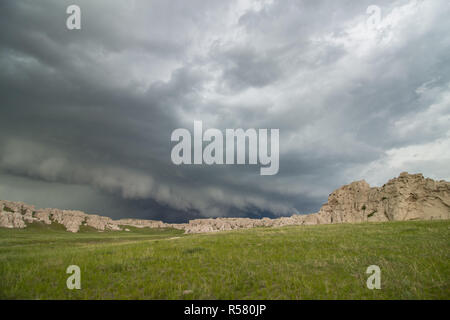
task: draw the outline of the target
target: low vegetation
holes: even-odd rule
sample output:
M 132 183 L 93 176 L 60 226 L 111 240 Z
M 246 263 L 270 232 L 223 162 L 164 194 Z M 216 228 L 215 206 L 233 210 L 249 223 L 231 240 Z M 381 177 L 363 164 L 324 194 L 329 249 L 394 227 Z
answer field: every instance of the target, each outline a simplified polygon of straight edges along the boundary
M 34 224 L 25 229 L 0 229 L 0 299 L 7 299 L 450 299 L 450 221 L 416 221 L 412 222 L 396 222 L 288 227 L 278 228 L 260 228 L 208 234 L 185 235 L 174 229 L 139 229 L 128 227 L 130 231 L 100 232 L 86 228 L 75 234 L 64 231 L 64 227 L 53 224 L 49 226 L 39 223 Z M 381 290 L 368 290 L 366 268 L 372 264 L 381 267 Z M 81 290 L 69 290 L 66 286 L 68 265 L 78 265 L 81 270 Z

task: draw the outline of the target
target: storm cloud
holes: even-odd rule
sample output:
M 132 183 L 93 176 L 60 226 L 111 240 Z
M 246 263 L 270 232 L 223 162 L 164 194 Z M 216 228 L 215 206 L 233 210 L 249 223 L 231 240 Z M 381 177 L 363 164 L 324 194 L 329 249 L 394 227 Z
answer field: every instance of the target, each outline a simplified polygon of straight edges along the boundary
M 78 209 L 113 217 L 131 217 L 178 221 L 201 217 L 233 216 L 270 217 L 317 211 L 336 187 L 360 178 L 378 186 L 403 171 L 421 172 L 434 179 L 450 179 L 450 4 L 447 0 L 349 1 L 266 1 L 262 0 L 216 1 L 207 0 L 149 1 L 128 0 L 100 1 L 19 1 L 0 2 L 0 199 L 23 201 L 39 206 Z M 205 128 L 275 128 L 280 130 L 280 170 L 275 176 L 259 176 L 259 166 L 215 165 L 174 165 L 171 161 L 171 132 L 179 127 L 193 130 L 193 120 L 201 120 Z M 81 30 L 68 30 L 66 9 L 71 3 L 81 7 Z M 367 8 L 372 5 L 381 8 L 380 22 L 375 25 L 368 24 Z

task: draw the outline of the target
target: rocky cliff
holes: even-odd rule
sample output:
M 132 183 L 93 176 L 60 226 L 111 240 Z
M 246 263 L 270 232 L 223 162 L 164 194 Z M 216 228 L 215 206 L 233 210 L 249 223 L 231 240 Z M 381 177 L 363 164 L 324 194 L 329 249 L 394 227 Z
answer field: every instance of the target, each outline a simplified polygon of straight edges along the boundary
M 446 181 L 435 181 L 431 179 L 425 179 L 422 174 L 413 174 L 403 173 L 397 178 L 392 179 L 381 187 L 370 187 L 368 183 L 364 181 L 353 182 L 338 189 L 331 194 L 318 213 L 303 215 L 296 215 L 274 219 L 225 218 L 192 220 L 184 224 L 169 224 L 159 221 L 131 219 L 114 220 L 110 218 L 97 215 L 92 215 L 79 211 L 52 209 L 39 209 L 21 202 L 0 201 L 0 227 L 13 228 L 25 228 L 28 224 L 36 222 L 48 224 L 58 223 L 64 226 L 69 232 L 78 232 L 81 226 L 91 227 L 100 231 L 109 230 L 121 230 L 126 226 L 131 226 L 139 228 L 165 228 L 170 227 L 184 230 L 187 233 L 199 233 L 258 227 L 274 227 L 290 225 L 306 225 L 379 221 L 418 220 L 450 219 L 450 183 Z
M 409 174 L 404 172 L 397 178 L 391 179 L 381 187 L 371 187 L 363 180 L 341 187 L 330 195 L 327 203 L 322 207 L 317 215 L 320 223 L 340 223 L 374 221 L 432 220 L 437 219 L 450 219 L 450 183 L 446 181 L 435 181 L 429 178 L 425 179 L 422 174 Z

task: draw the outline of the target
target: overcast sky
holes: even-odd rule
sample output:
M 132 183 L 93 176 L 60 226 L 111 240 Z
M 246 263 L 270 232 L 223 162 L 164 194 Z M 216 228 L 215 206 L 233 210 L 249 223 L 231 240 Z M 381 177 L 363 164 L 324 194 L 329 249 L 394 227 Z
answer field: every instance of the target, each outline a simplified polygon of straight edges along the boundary
M 430 178 L 450 180 L 450 2 L 446 0 L 413 1 L 409 0 L 250 1 L 196 0 L 131 1 L 127 0 L 90 1 L 11 1 L 0 1 L 0 199 L 28 202 L 37 206 L 82 210 L 115 218 L 129 217 L 178 221 L 201 217 L 231 216 L 270 217 L 317 211 L 334 189 L 351 181 L 364 179 L 372 185 L 380 185 L 404 171 L 419 172 Z M 193 120 L 202 120 L 204 128 L 280 128 L 280 169 L 276 176 L 260 176 L 258 166 L 175 166 L 171 161 L 171 132 L 177 128 L 193 129 Z M 66 7 L 76 3 L 81 9 L 81 30 L 67 30 Z M 379 24 L 368 23 L 370 4 L 382 9 Z

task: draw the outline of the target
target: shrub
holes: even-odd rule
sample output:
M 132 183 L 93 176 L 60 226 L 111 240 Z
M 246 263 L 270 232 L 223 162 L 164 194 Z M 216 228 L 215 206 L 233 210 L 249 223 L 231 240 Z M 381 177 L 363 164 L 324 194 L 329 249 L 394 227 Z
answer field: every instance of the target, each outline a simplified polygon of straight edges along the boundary
M 370 214 L 369 213 L 367 217 L 369 218 L 373 216 L 377 211 L 378 210 L 376 210 L 372 211 Z

